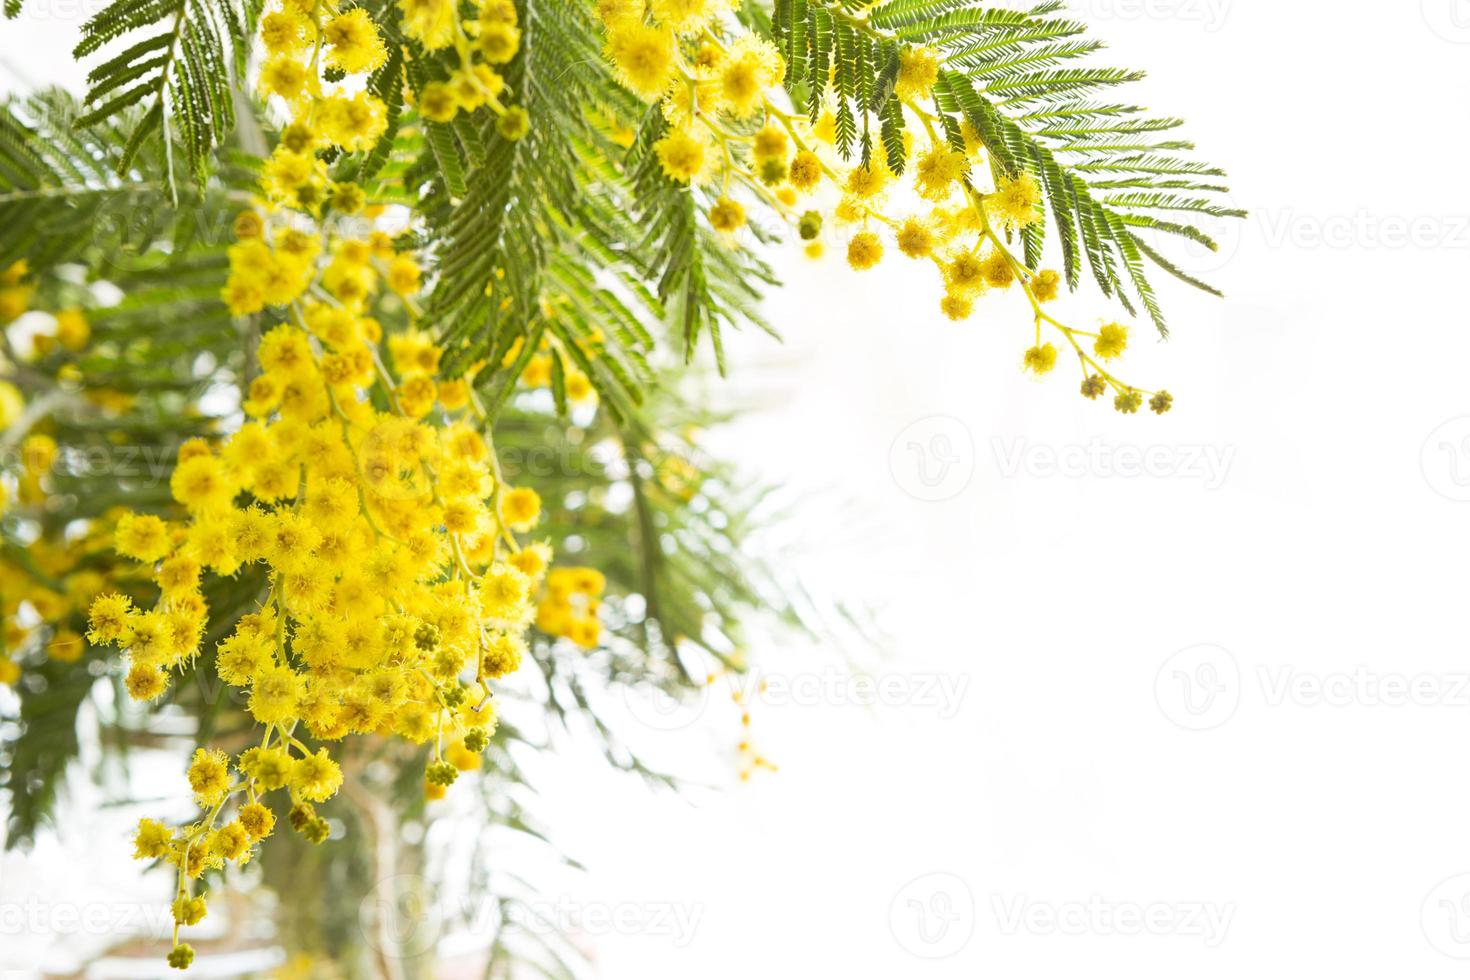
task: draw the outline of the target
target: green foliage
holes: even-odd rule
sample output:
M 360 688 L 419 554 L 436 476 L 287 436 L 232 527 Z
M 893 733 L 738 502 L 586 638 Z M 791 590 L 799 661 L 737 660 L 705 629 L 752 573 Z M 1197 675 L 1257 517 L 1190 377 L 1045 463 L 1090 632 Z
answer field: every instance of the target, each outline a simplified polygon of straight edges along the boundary
M 113 507 L 162 512 L 172 505 L 167 483 L 181 441 L 210 431 L 214 421 L 192 409 L 202 394 L 238 369 L 244 358 L 240 334 L 217 295 L 227 270 L 222 247 L 211 243 L 228 224 L 227 195 L 217 190 L 192 199 L 188 211 L 175 211 L 159 183 L 117 184 L 108 165 L 126 137 L 113 120 L 80 126 L 72 100 L 56 92 L 0 106 L 0 132 L 26 138 L 7 159 L 30 165 L 8 169 L 15 220 L 0 222 L 0 244 L 5 264 L 25 256 L 37 273 L 41 307 L 90 306 L 91 344 L 80 356 L 57 349 L 21 365 L 7 345 L 8 362 L 0 377 L 18 386 L 41 411 L 4 434 L 10 448 L 31 430 L 50 436 L 60 447 L 45 508 L 10 505 L 0 519 L 5 564 L 21 568 L 56 592 L 63 588 L 26 557 L 32 540 L 59 541 L 73 520 L 103 517 Z M 8 840 L 12 846 L 26 845 L 57 810 L 67 768 L 77 757 L 77 712 L 107 671 L 102 651 L 88 650 L 78 663 L 60 663 L 33 651 L 23 681 L 20 713 L 0 740 Z M 104 542 L 81 553 L 71 571 L 107 573 L 123 564 Z M 250 595 L 212 596 L 223 617 L 238 616 Z M 127 411 L 108 410 L 86 395 L 103 390 L 130 401 Z M 93 289 L 102 285 L 123 295 L 114 304 L 97 308 Z M 86 378 L 85 388 L 56 380 L 68 363 Z M 80 613 L 69 616 L 64 625 L 76 633 L 86 632 Z
M 591 5 L 530 0 L 521 7 L 521 50 L 504 72 L 511 101 L 530 114 L 532 130 L 518 141 L 501 137 L 488 113 L 442 126 L 406 113 L 381 176 L 421 190 L 414 206 L 426 222 L 419 239 L 431 249 L 434 277 L 424 316 L 439 325 L 453 365 L 489 361 L 483 376 L 494 405 L 502 402 L 515 377 L 499 365 L 517 341 L 552 339 L 556 378 L 574 366 L 587 375 L 614 416 L 630 419 L 653 381 L 651 324 L 672 323 L 690 357 L 703 336 L 709 336 L 721 364 L 720 329 L 760 322 L 753 309 L 761 285 L 775 281 L 762 261 L 752 256 L 731 254 L 696 218 L 691 193 L 650 170 L 649 144 L 662 117 L 615 84 L 601 52 L 601 33 Z M 415 92 L 447 76 L 453 62 L 410 44 L 408 85 Z M 398 35 L 396 6 L 384 4 L 373 12 L 389 37 Z M 631 151 L 625 151 L 617 133 L 637 126 L 641 133 Z M 397 111 L 397 93 L 383 91 L 391 112 Z
M 77 665 L 49 662 L 28 675 L 18 717 L 9 720 L 13 734 L 0 740 L 0 788 L 7 801 L 6 840 L 8 847 L 28 846 L 41 828 L 52 823 L 59 804 L 66 772 L 80 751 L 76 716 L 97 678 Z
M 649 110 L 629 156 L 633 182 L 630 203 L 637 225 L 645 229 L 633 239 L 646 254 L 641 263 L 655 281 L 659 301 L 669 312 L 672 323 L 683 339 L 687 358 L 704 332 L 709 334 L 721 373 L 725 367 L 721 336 L 722 327 L 752 323 L 774 335 L 774 330 L 754 311 L 764 285 L 775 285 L 777 281 L 768 266 L 749 251 L 726 248 L 699 215 L 707 210 L 711 199 L 706 193 L 668 180 L 662 173 L 651 146 L 668 129 L 662 113 L 656 108 Z M 750 227 L 759 240 L 770 241 L 756 226 Z
M 81 126 L 104 122 L 131 108 L 141 108 L 113 169 L 120 175 L 128 172 L 144 142 L 162 130 L 166 164 L 162 176 L 172 192 L 176 181 L 171 153 L 176 139 L 194 179 L 203 180 L 213 152 L 234 128 L 236 95 L 244 75 L 245 62 L 261 3 L 257 0 L 115 0 L 86 23 L 73 55 L 79 60 L 91 57 L 126 36 L 145 35 L 91 69 Z
M 98 224 L 132 212 L 137 205 L 155 203 L 159 183 L 149 179 L 122 180 L 116 177 L 128 140 L 128 117 L 89 125 L 79 122 L 76 102 L 63 92 L 53 91 L 10 101 L 0 108 L 0 238 L 0 266 L 25 258 L 36 268 L 73 258 L 93 240 Z M 145 151 L 136 161 L 152 174 L 158 162 Z

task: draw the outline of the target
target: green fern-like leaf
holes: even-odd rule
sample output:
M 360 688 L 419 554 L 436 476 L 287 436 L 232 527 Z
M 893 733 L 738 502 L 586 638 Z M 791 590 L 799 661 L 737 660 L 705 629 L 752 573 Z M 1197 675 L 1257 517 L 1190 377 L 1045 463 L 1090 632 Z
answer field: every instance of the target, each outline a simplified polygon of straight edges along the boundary
M 85 23 L 73 55 L 79 60 L 91 57 L 123 37 L 141 32 L 145 36 L 91 69 L 81 125 L 92 125 L 113 119 L 128 109 L 141 108 L 114 171 L 125 175 L 146 141 L 161 131 L 167 164 L 162 175 L 171 191 L 177 186 L 171 151 L 177 144 L 194 179 L 203 181 L 214 150 L 223 142 L 235 123 L 235 102 L 261 0 L 115 0 Z

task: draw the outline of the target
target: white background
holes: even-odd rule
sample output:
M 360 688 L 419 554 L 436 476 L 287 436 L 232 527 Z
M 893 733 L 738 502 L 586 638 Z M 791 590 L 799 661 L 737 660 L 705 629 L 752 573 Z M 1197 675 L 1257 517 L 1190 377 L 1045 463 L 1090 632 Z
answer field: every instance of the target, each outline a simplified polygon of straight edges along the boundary
M 1185 117 L 1204 157 L 1225 164 L 1248 221 L 1220 225 L 1222 252 L 1185 260 L 1228 292 L 1224 301 L 1164 285 L 1173 338 L 1155 344 L 1141 323 L 1122 374 L 1177 395 L 1171 415 L 1123 417 L 1080 398 L 1066 363 L 1042 383 L 1019 373 L 1029 321 L 1020 296 L 989 297 L 959 326 L 939 316 L 935 281 L 895 256 L 867 275 L 786 252 L 776 257 L 790 286 L 766 304 L 787 342 L 742 336 L 724 398 L 759 405 L 717 448 L 799 501 L 790 566 L 815 591 L 873 609 L 874 635 L 751 651 L 772 684 L 824 682 L 816 696 L 760 699 L 752 709 L 758 741 L 781 770 L 738 786 L 724 764 L 703 767 L 728 788 L 662 796 L 573 756 L 543 774 L 544 812 L 558 813 L 559 843 L 591 867 L 566 896 L 584 912 L 637 909 L 636 923 L 585 937 L 604 977 L 1058 977 L 1459 976 L 1470 953 L 1470 878 L 1443 882 L 1470 871 L 1466 731 L 1470 708 L 1464 601 L 1470 540 L 1470 332 L 1463 300 L 1470 231 L 1466 178 L 1470 4 L 1460 0 L 1324 4 L 1287 0 L 1093 0 L 1084 7 L 1117 63 L 1151 72 L 1123 97 Z M 647 739 L 662 751 L 692 760 L 734 743 L 738 713 L 720 687 L 696 725 Z M 9 77 L 51 78 L 66 67 L 29 27 L 8 26 L 0 50 Z M 828 668 L 850 659 L 901 694 L 871 708 Z M 1061 306 L 1080 325 L 1120 313 L 1087 292 Z M 55 849 L 30 861 L 5 859 L 12 884 L 39 862 L 69 867 Z M 698 919 L 690 936 L 666 926 L 675 914 Z M 1154 461 L 1128 476 L 1130 454 Z M 964 693 L 945 703 L 931 687 Z

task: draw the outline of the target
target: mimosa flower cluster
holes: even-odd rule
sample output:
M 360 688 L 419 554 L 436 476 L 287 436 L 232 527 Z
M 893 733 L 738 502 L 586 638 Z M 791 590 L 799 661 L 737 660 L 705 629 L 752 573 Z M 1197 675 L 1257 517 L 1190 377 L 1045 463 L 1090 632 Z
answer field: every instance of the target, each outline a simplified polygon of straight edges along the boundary
M 448 123 L 461 113 L 473 113 L 485 106 L 495 113 L 497 130 L 502 137 L 513 140 L 521 138 L 529 130 L 530 118 L 522 108 L 503 104 L 506 82 L 495 68 L 509 62 L 519 50 L 521 35 L 518 25 L 518 15 L 512 0 L 481 0 L 473 5 L 475 17 L 466 19 L 457 0 L 398 0 L 405 34 L 420 43 L 426 51 L 452 50 L 459 65 L 445 78 L 427 83 L 419 94 L 418 107 L 424 118 L 437 123 Z
M 1145 403 L 1160 415 L 1170 409 L 1173 398 L 1165 391 L 1147 391 L 1118 380 L 1107 366 L 1127 348 L 1128 327 L 1115 322 L 1088 331 L 1063 324 L 1044 307 L 1057 297 L 1063 279 L 1056 270 L 1027 267 L 1011 244 L 1026 226 L 1043 220 L 1041 190 L 1028 174 L 992 180 L 984 143 L 967 122 L 953 135 L 921 103 L 931 97 L 943 62 L 936 53 L 914 45 L 901 48 L 894 84 L 908 122 L 924 134 L 917 140 L 905 129 L 902 177 L 891 170 L 881 145 L 853 167 L 834 153 L 838 120 L 829 110 L 812 122 L 792 111 L 781 85 L 785 67 L 775 45 L 737 26 L 726 0 L 599 0 L 598 11 L 606 31 L 605 51 L 621 83 L 644 100 L 660 105 L 669 128 L 653 147 L 666 176 L 681 183 L 718 185 L 719 193 L 706 215 L 714 230 L 732 235 L 747 223 L 747 209 L 736 188 L 792 223 L 814 257 L 821 254 L 820 233 L 830 219 L 847 230 L 846 259 L 855 271 L 876 267 L 890 251 L 932 265 L 943 288 L 939 307 L 952 321 L 970 318 L 978 298 L 988 292 L 1016 290 L 1024 295 L 1035 325 L 1034 341 L 1021 355 L 1023 369 L 1039 377 L 1051 373 L 1060 355 L 1052 335 L 1076 356 L 1082 374 L 1081 393 L 1092 400 L 1109 393 L 1117 410 L 1131 415 Z
M 367 150 L 383 132 L 382 108 L 371 95 L 325 91 L 325 73 L 372 72 L 388 53 L 366 12 L 291 1 L 265 15 L 260 29 L 268 54 L 259 85 L 286 101 L 292 115 L 262 172 L 259 205 L 237 215 L 224 301 L 237 316 L 260 315 L 266 322 L 241 404 L 246 420 L 222 441 L 189 440 L 179 451 L 169 490 L 187 518 L 127 512 L 116 523 L 115 550 L 147 568 L 160 598 L 148 609 L 121 590 L 102 592 L 90 605 L 88 641 L 127 652 L 126 688 L 136 701 L 153 701 L 205 655 L 222 682 L 238 688 L 261 737 L 243 751 L 197 748 L 186 773 L 202 816 L 177 828 L 145 818 L 135 836 L 135 856 L 172 865 L 178 871 L 170 965 L 187 968 L 195 953 L 178 935 L 206 915 L 201 879 L 207 872 L 246 863 L 281 819 L 313 843 L 326 839 L 329 826 L 315 808 L 335 796 L 345 776 L 330 746 L 349 736 L 374 736 L 430 745 L 424 793 L 440 798 L 459 772 L 478 768 L 497 722 L 489 684 L 517 669 L 527 654 L 526 631 L 538 618 L 585 648 L 597 645 L 601 575 L 590 569 L 549 570 L 550 544 L 521 540 L 540 523 L 541 500 L 532 488 L 507 484 L 496 457 L 487 417 L 465 374 L 446 375 L 440 368 L 443 351 L 417 323 L 421 269 L 376 223 L 382 211 L 357 184 L 331 182 L 321 152 Z M 476 20 L 461 22 L 456 5 L 404 1 L 405 29 L 428 49 L 454 45 L 463 58 L 462 74 L 451 80 L 453 110 L 431 105 L 441 93 L 431 85 L 422 94 L 421 112 L 438 119 L 489 104 L 506 121 L 501 78 L 486 66 L 513 56 L 518 41 L 513 7 L 491 1 Z M 202 588 L 208 576 L 259 576 L 263 597 L 211 651 L 200 649 L 209 612 Z M 405 328 L 385 331 L 379 310 L 408 315 Z
M 601 634 L 601 625 L 597 615 L 606 582 L 602 573 L 596 569 L 584 567 L 560 567 L 552 570 L 547 577 L 544 593 L 537 607 L 535 622 L 538 629 L 551 636 L 568 638 L 584 649 L 597 647 Z
M 9 100 L 3 114 L 13 221 L 0 230 L 0 697 L 8 717 L 0 742 L 13 843 L 34 840 L 65 803 L 58 791 L 87 757 L 140 744 L 169 748 L 175 776 L 147 789 L 171 809 L 142 811 L 128 849 L 172 887 L 170 967 L 192 966 L 201 922 L 235 883 L 275 882 L 285 851 L 329 885 L 389 874 L 439 850 L 427 823 L 395 849 L 395 826 L 453 792 L 495 825 L 522 826 L 523 759 L 586 727 L 614 766 L 651 773 L 605 715 L 594 687 L 644 685 L 678 698 L 731 677 L 732 755 L 742 781 L 778 769 L 760 742 L 741 617 L 820 630 L 821 609 L 793 601 L 751 535 L 769 509 L 727 467 L 699 458 L 696 425 L 709 418 L 664 345 L 682 339 L 686 363 L 706 343 L 724 373 L 726 330 L 767 326 L 756 307 L 777 278 L 763 251 L 786 236 L 811 259 L 838 252 L 857 277 L 911 262 L 933 327 L 1030 314 L 1013 347 L 1018 367 L 1038 381 L 1075 356 L 1082 395 L 1128 414 L 1171 411 L 1170 393 L 1133 386 L 1113 372 L 1137 342 L 1129 323 L 1064 316 L 1081 277 L 1165 330 L 1152 271 L 1216 293 L 1153 247 L 1160 238 L 1214 245 L 1189 215 L 1241 216 L 1213 168 L 1170 132 L 1182 123 L 1109 94 L 1139 74 L 1092 61 L 1100 45 L 1058 2 L 1011 7 L 970 0 L 584 0 L 538 7 L 525 0 L 264 0 L 237 11 L 153 0 L 108 0 L 78 25 L 87 91 L 79 100 L 60 90 Z M 289 973 L 391 972 L 409 951 L 384 910 L 367 910 L 376 966 L 350 930 L 289 928 L 313 895 L 298 889 L 273 910 Z M 519 727 L 506 702 L 523 693 L 553 727 Z M 492 960 L 505 966 L 522 957 L 515 937 L 497 936 Z M 487 887 L 503 905 L 535 883 Z M 551 947 L 527 943 L 532 965 Z
M 368 241 L 326 238 L 307 283 L 313 297 L 288 300 L 290 320 L 265 332 L 256 351 L 262 373 L 250 383 L 244 408 L 252 418 L 216 447 L 198 439 L 184 444 L 171 480 L 172 496 L 189 514 L 183 525 L 149 514 L 127 514 L 116 525 L 116 549 L 151 568 L 161 597 L 154 608 L 138 608 L 122 593 L 101 594 L 91 605 L 89 641 L 128 651 L 127 690 L 138 700 L 155 700 L 198 656 L 208 610 L 200 588 L 203 576 L 259 573 L 267 582 L 265 598 L 214 650 L 214 669 L 223 681 L 243 689 L 248 712 L 264 731 L 259 743 L 231 758 L 221 750 L 199 749 L 189 768 L 188 779 L 205 816 L 178 829 L 145 820 L 138 834 L 137 856 L 164 860 L 179 869 L 177 924 L 192 925 L 204 911 L 190 884 L 208 869 L 247 861 L 283 807 L 293 828 L 317 842 L 328 830 L 313 808 L 335 795 L 343 775 L 325 745 L 351 735 L 393 736 L 433 746 L 425 780 L 437 796 L 488 742 L 497 720 L 487 684 L 519 667 L 550 548 L 518 542 L 540 519 L 536 492 L 504 483 L 473 394 L 463 379 L 438 376 L 440 349 L 414 328 L 386 337 L 365 311 L 367 291 L 340 301 L 326 284 L 336 275 L 371 284 L 375 259 L 390 268 L 412 260 Z M 268 226 L 236 247 L 242 256 L 261 252 Z M 256 267 L 241 261 L 234 274 L 249 284 Z M 169 961 L 186 966 L 188 945 L 176 945 Z
M 262 16 L 260 36 L 267 55 L 259 76 L 260 92 L 284 99 L 291 117 L 264 168 L 262 188 L 274 204 L 318 215 L 326 209 L 353 215 L 365 205 L 364 193 L 353 183 L 331 181 L 322 152 L 337 149 L 351 153 L 374 149 L 388 126 L 383 102 L 367 91 L 352 92 L 345 81 L 383 67 L 390 54 L 378 28 L 364 7 L 342 10 L 329 0 L 285 0 Z M 429 51 L 452 47 L 460 64 L 448 77 L 426 83 L 419 93 L 418 108 L 424 119 L 441 123 L 485 107 L 495 114 L 500 135 L 516 140 L 527 132 L 530 120 L 523 109 L 505 105 L 506 81 L 492 66 L 502 65 L 516 55 L 520 41 L 516 10 L 510 0 L 484 0 L 473 19 L 463 19 L 454 0 L 399 0 L 405 33 Z M 288 264 L 271 282 L 278 294 L 292 290 L 292 274 L 301 274 L 301 264 Z M 237 312 L 251 312 L 251 296 L 231 301 Z

